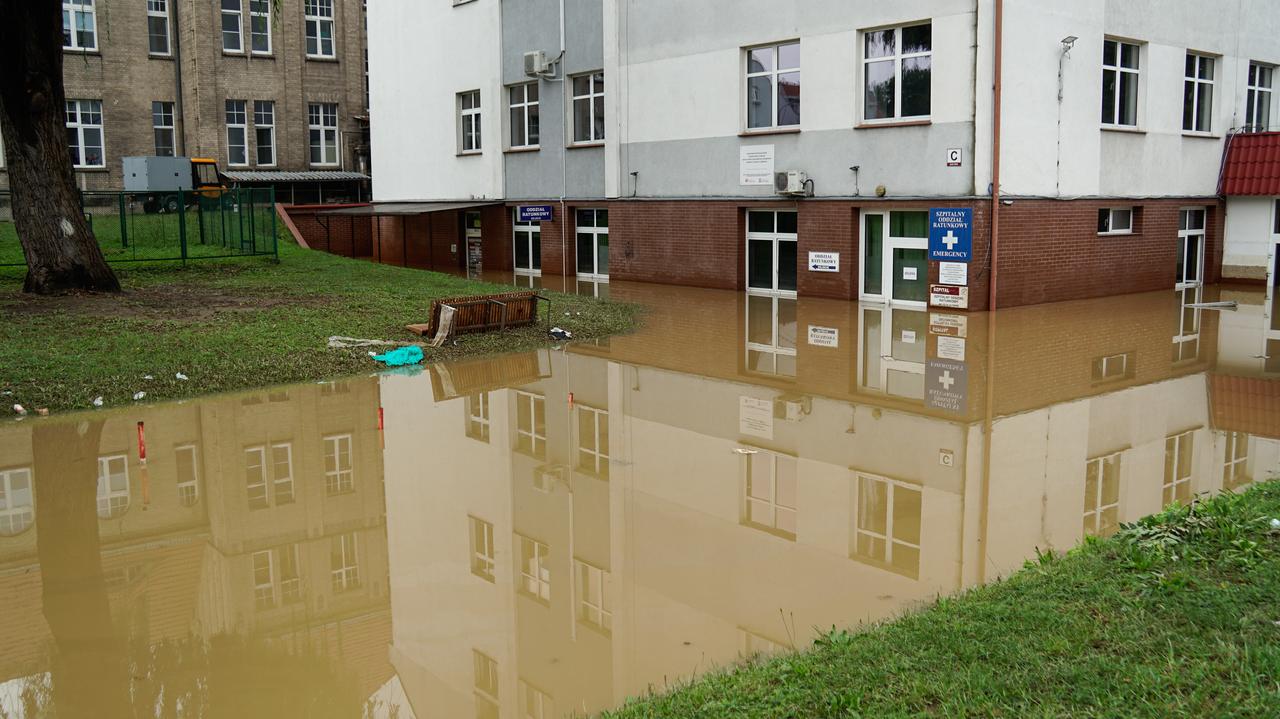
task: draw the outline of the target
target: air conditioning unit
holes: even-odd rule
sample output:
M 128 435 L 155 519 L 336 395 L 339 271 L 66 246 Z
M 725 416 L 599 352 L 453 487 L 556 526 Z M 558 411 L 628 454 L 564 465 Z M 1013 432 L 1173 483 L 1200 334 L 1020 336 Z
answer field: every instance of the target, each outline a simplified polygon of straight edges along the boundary
M 774 418 L 791 422 L 797 422 L 812 412 L 812 398 L 807 396 L 784 396 L 774 399 Z
M 808 179 L 806 172 L 795 170 L 790 170 L 775 173 L 775 189 L 779 194 L 803 196 L 807 194 L 807 190 L 806 186 Z
M 536 77 L 546 75 L 550 73 L 552 64 L 548 59 L 544 51 L 539 50 L 524 53 L 524 74 L 531 77 Z
M 562 484 L 568 487 L 568 483 L 566 479 L 567 467 L 559 464 L 548 464 L 534 468 L 532 482 L 534 489 L 544 493 L 551 493 L 554 489 L 556 484 Z

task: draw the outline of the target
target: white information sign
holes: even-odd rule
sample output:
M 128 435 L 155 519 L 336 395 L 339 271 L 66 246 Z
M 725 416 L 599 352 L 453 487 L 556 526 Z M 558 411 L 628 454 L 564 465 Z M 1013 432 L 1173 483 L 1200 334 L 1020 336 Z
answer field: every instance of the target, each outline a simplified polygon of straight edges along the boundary
M 915 344 L 917 335 L 914 330 L 903 329 L 901 333 L 901 339 L 903 343 L 910 344 Z
M 963 309 L 967 309 L 969 302 L 969 288 L 936 284 L 930 286 L 930 306 Z
M 740 186 L 772 186 L 774 179 L 774 145 L 762 145 L 740 146 Z
M 912 281 L 917 280 L 918 276 L 918 272 L 916 267 L 908 266 L 904 266 L 902 272 L 903 276 L 903 280 Z
M 814 252 L 810 251 L 808 258 L 808 270 L 816 272 L 839 272 L 839 263 L 840 253 L 836 252 Z
M 937 336 L 937 355 L 939 358 L 952 360 L 963 362 L 965 359 L 965 352 L 966 340 L 958 337 L 944 336 Z
M 837 328 L 809 325 L 808 328 L 808 344 L 813 346 L 834 348 L 838 348 L 839 344 L 839 332 Z
M 960 262 L 939 262 L 939 282 L 946 285 L 967 286 L 967 272 L 968 264 Z
M 773 439 L 773 406 L 771 401 L 747 396 L 740 396 L 739 421 L 739 433 L 767 439 Z
M 948 167 L 958 167 L 962 165 L 962 159 L 963 155 L 962 148 L 949 148 L 946 152 L 946 163 Z
M 960 314 L 935 313 L 930 313 L 930 333 L 937 335 L 948 335 L 962 338 L 967 336 L 967 316 Z

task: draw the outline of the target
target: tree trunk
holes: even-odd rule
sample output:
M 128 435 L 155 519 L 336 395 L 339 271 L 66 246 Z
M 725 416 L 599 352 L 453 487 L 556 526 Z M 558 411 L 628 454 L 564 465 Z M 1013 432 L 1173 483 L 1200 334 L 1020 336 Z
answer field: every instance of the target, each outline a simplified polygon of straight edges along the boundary
M 116 292 L 121 289 L 82 213 L 68 147 L 65 122 L 60 4 L 49 0 L 0 0 L 0 90 L 0 120 L 12 199 L 12 214 L 28 267 L 23 291 L 48 294 L 78 289 Z

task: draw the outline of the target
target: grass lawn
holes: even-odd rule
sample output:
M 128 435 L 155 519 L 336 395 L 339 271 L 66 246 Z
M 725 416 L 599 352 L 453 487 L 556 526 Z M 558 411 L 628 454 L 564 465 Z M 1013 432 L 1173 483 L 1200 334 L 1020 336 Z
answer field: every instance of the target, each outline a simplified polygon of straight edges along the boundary
M 508 291 L 512 288 L 442 274 L 346 259 L 300 247 L 281 236 L 279 264 L 267 256 L 194 262 L 184 268 L 175 262 L 113 265 L 126 291 L 120 296 L 83 294 L 48 298 L 20 294 L 25 268 L 0 268 L 0 393 L 0 417 L 15 403 L 55 411 L 90 408 L 94 397 L 103 396 L 105 406 L 129 403 L 136 391 L 146 391 L 146 402 L 274 384 L 317 380 L 371 372 L 381 367 L 362 349 L 327 349 L 329 335 L 412 341 L 422 340 L 402 329 L 405 324 L 427 321 L 432 298 Z M 636 306 L 544 291 L 552 300 L 553 322 L 585 340 L 631 329 L 639 317 Z M 545 346 L 549 341 L 545 321 L 536 326 L 459 337 L 458 345 L 426 350 L 427 361 Z M 190 377 L 186 382 L 174 377 L 180 372 Z
M 804 652 L 761 660 L 699 679 L 666 695 L 644 698 L 606 716 L 618 719 L 845 717 L 1280 717 L 1280 532 L 1270 522 L 1280 515 L 1280 481 L 1258 484 L 1241 495 L 1225 494 L 1188 508 L 1175 507 L 1125 529 L 1109 540 L 1091 540 L 1063 557 L 1045 557 L 1003 581 L 942 600 L 920 612 L 861 631 L 832 631 Z

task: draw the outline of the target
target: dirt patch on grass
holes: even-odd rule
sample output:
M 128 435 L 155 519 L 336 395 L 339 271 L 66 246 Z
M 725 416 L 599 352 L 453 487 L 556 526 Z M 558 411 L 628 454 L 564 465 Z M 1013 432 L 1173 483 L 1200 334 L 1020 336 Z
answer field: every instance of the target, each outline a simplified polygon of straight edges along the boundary
M 55 296 L 38 296 L 12 292 L 0 294 L 0 316 L 28 317 L 60 313 L 99 318 L 123 318 L 165 321 L 199 322 L 225 312 L 250 312 L 284 306 L 300 306 L 315 307 L 328 303 L 325 299 L 317 297 L 294 297 L 216 288 L 194 284 L 163 284 L 130 289 L 120 294 L 90 293 L 73 293 Z

